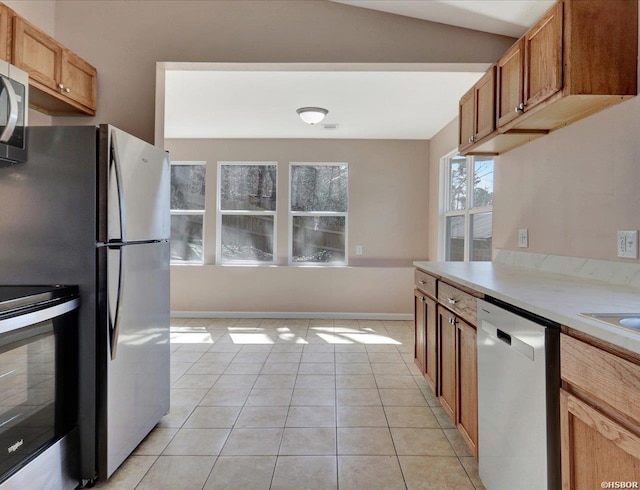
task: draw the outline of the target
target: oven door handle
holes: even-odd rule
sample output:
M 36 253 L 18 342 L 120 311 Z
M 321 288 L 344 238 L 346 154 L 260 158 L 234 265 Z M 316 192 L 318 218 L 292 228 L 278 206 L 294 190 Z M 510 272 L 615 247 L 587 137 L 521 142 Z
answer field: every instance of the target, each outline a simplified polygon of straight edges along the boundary
M 78 308 L 80 303 L 79 297 L 60 303 L 53 306 L 22 315 L 18 315 L 4 320 L 0 320 L 0 334 L 6 333 L 46 321 L 65 314 Z
M 5 129 L 0 136 L 0 142 L 5 143 L 9 141 L 13 134 L 16 127 L 19 115 L 19 109 L 18 98 L 9 78 L 1 77 L 4 86 L 7 92 L 10 108 L 9 114 Z
M 116 297 L 115 314 L 111 314 L 110 302 L 108 299 L 107 303 L 109 306 L 108 316 L 109 328 L 110 354 L 111 360 L 115 360 L 116 358 L 118 342 L 120 321 L 120 308 L 121 304 L 124 278 L 124 270 L 123 266 L 124 254 L 124 246 L 118 246 L 117 249 L 119 253 L 118 282 Z

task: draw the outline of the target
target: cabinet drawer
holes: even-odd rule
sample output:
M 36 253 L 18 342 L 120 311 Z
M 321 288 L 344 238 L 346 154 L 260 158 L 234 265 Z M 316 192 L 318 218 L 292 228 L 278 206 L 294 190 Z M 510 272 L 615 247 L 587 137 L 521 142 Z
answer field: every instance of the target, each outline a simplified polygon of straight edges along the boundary
M 415 284 L 417 288 L 426 293 L 430 295 L 434 298 L 436 298 L 436 286 L 437 280 L 435 277 L 428 274 L 420 270 L 416 269 L 414 277 L 415 277 Z
M 634 363 L 616 356 L 610 353 L 569 336 L 561 333 L 561 376 L 562 380 L 576 387 L 608 405 L 627 417 L 632 418 L 635 422 L 640 423 L 640 406 L 637 402 L 640 398 L 640 366 Z
M 476 297 L 444 282 L 440 281 L 438 286 L 437 297 L 438 301 L 449 309 L 474 325 L 477 325 L 477 314 Z

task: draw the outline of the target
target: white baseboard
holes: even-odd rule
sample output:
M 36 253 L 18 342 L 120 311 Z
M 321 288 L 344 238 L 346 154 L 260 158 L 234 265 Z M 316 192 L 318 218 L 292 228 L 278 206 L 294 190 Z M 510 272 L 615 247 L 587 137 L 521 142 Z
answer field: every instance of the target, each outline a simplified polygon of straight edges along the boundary
M 413 314 L 391 313 L 361 313 L 339 312 L 265 312 L 211 311 L 171 311 L 171 317 L 178 318 L 254 318 L 277 319 L 285 318 L 288 319 L 339 319 L 362 320 L 398 320 L 413 321 Z

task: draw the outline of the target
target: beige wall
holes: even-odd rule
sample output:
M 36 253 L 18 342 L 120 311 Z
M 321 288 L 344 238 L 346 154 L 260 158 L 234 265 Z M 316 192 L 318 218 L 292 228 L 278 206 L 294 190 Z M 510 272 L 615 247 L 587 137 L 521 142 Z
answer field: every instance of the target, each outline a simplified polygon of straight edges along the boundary
M 203 160 L 208 162 L 205 231 L 205 263 L 215 263 L 217 161 L 278 161 L 277 243 L 279 267 L 185 266 L 172 266 L 172 310 L 332 311 L 378 313 L 393 312 L 411 313 L 411 261 L 427 258 L 426 214 L 427 202 L 429 141 L 371 140 L 166 140 L 173 160 Z M 349 166 L 349 201 L 348 240 L 351 268 L 331 269 L 287 267 L 289 162 L 347 162 Z M 246 293 L 256 287 L 247 276 L 253 270 L 261 278 L 260 287 L 249 304 Z M 355 245 L 362 245 L 364 253 L 362 257 L 355 256 Z M 371 284 L 375 284 L 376 294 L 371 294 Z M 328 298 L 342 298 L 337 303 Z M 206 291 L 216 291 L 221 293 L 212 295 Z
M 151 0 L 139 1 L 96 0 L 86 1 L 56 0 L 56 38 L 97 67 L 99 75 L 97 114 L 95 118 L 82 118 L 82 123 L 109 122 L 150 141 L 154 134 L 155 63 L 162 61 L 258 62 L 494 62 L 512 42 L 510 38 L 319 0 L 291 1 L 272 0 L 160 1 Z M 56 123 L 78 124 L 78 118 L 55 118 Z

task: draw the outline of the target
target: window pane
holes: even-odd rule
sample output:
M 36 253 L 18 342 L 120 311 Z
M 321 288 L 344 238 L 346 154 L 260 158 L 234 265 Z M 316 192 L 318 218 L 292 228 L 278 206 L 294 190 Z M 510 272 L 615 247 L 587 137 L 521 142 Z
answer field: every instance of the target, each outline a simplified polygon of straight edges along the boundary
M 307 212 L 318 211 L 348 212 L 348 165 L 291 165 L 291 210 Z
M 276 192 L 277 188 L 276 165 L 221 165 L 220 188 L 221 210 L 276 210 Z
M 345 263 L 345 237 L 346 219 L 343 215 L 339 217 L 333 216 L 329 217 L 323 216 L 293 216 L 293 247 L 292 262 L 333 263 Z
M 471 234 L 473 238 L 471 243 L 470 260 L 475 261 L 491 261 L 492 249 L 492 213 L 480 213 L 471 215 Z
M 464 261 L 464 250 L 465 228 L 465 216 L 454 216 L 446 218 L 446 261 Z
M 464 210 L 466 207 L 467 195 L 467 174 L 466 157 L 456 156 L 451 158 L 449 166 L 449 211 L 460 210 Z
M 203 215 L 175 215 L 171 217 L 171 261 L 192 261 L 203 262 Z
M 222 215 L 221 241 L 222 253 L 222 261 L 226 263 L 237 261 L 250 261 L 273 262 L 273 246 L 274 216 Z
M 205 210 L 205 185 L 206 165 L 171 165 L 171 209 L 178 210 Z
M 473 207 L 491 206 L 493 203 L 493 186 L 494 164 L 493 157 L 474 157 L 474 169 L 473 184 L 474 188 L 473 193 Z

